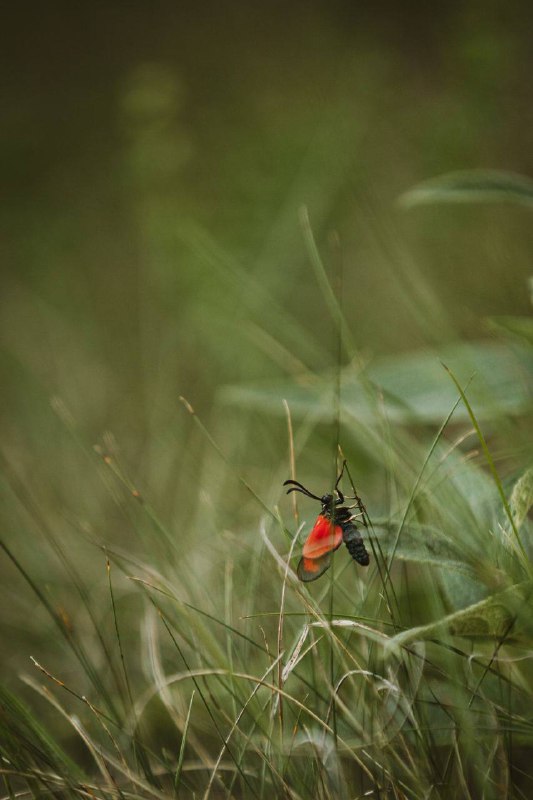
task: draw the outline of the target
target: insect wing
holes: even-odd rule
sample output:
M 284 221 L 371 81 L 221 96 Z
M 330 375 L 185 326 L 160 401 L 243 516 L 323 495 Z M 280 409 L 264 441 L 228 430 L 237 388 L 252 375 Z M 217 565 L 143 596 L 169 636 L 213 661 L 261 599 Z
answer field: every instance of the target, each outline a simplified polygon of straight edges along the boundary
M 304 582 L 310 582 L 315 580 L 321 576 L 329 567 L 331 562 L 331 556 L 329 553 L 319 558 L 313 559 L 302 557 L 298 563 L 297 574 L 300 580 Z
M 321 513 L 318 517 L 312 530 L 304 544 L 302 552 L 303 557 L 309 559 L 317 559 L 336 550 L 343 541 L 343 533 L 340 525 L 335 525 Z
M 331 554 L 341 545 L 343 538 L 342 528 L 321 514 L 317 519 L 313 528 L 303 546 L 302 557 L 297 568 L 298 577 L 306 583 L 317 579 L 330 567 Z

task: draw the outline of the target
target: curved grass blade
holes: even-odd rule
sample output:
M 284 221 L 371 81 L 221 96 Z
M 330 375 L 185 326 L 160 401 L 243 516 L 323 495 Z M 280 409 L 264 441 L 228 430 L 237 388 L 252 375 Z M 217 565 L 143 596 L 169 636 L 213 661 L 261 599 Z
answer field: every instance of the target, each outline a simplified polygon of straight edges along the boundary
M 533 208 L 533 181 L 525 176 L 501 170 L 488 170 L 481 169 L 452 172 L 445 174 L 418 184 L 400 196 L 397 202 L 404 210 L 417 206 L 441 203 L 508 202 L 516 203 Z

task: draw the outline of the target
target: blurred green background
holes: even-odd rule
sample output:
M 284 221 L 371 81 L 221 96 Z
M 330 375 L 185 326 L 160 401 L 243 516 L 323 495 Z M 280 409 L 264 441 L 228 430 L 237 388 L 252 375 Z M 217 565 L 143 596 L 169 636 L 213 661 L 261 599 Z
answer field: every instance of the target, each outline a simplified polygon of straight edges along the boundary
M 0 53 L 4 88 L 0 142 L 3 181 L 1 330 L 4 539 L 67 625 L 83 627 L 61 557 L 76 565 L 95 597 L 107 596 L 104 558 L 91 542 L 111 543 L 194 581 L 222 582 L 221 554 L 235 547 L 258 548 L 257 507 L 198 430 L 178 400 L 184 394 L 204 420 L 236 470 L 270 503 L 278 502 L 281 482 L 289 473 L 281 391 L 273 394 L 279 417 L 232 401 L 237 387 L 287 385 L 288 376 L 326 374 L 339 364 L 337 335 L 323 291 L 312 269 L 301 214 L 304 206 L 328 274 L 339 293 L 358 357 L 366 361 L 493 336 L 488 317 L 528 314 L 533 229 L 530 209 L 510 204 L 439 205 L 401 210 L 395 200 L 418 182 L 454 170 L 495 167 L 532 176 L 532 5 L 524 2 L 379 3 L 308 0 L 294 3 L 95 3 L 12 7 Z M 38 653 L 51 668 L 58 657 L 51 619 L 8 557 L 2 560 L 0 588 L 4 676 L 10 684 Z M 169 533 L 133 534 L 132 512 L 92 445 L 113 456 Z M 331 436 L 323 430 L 299 452 L 300 465 L 314 492 L 330 473 Z M 374 508 L 387 512 L 378 452 L 372 460 L 368 448 L 351 454 L 367 482 Z M 132 588 L 121 589 L 125 607 L 136 612 Z M 518 429 L 513 447 L 524 444 Z

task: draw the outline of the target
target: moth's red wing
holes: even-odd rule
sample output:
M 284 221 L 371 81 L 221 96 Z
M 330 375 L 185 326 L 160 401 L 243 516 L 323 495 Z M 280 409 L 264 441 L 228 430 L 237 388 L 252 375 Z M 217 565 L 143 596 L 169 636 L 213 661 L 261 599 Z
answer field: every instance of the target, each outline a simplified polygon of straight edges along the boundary
M 311 559 L 303 557 L 299 561 L 297 569 L 297 574 L 300 580 L 306 582 L 314 581 L 318 578 L 329 568 L 331 561 L 331 556 L 329 553 L 317 559 Z
M 335 525 L 323 515 L 319 515 L 312 530 L 304 544 L 301 559 L 297 568 L 297 573 L 300 580 L 307 582 L 315 580 L 321 576 L 329 567 L 332 553 L 339 547 L 343 540 L 342 530 L 339 525 Z
M 331 521 L 321 514 L 318 517 L 312 530 L 304 544 L 302 554 L 305 559 L 318 559 L 325 555 L 334 551 L 339 547 L 343 540 L 342 528 L 338 525 L 334 525 Z

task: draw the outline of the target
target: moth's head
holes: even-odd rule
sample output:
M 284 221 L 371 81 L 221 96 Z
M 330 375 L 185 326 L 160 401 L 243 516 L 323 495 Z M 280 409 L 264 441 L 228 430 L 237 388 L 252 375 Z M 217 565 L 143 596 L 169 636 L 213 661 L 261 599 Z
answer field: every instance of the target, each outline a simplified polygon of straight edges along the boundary
M 324 494 L 320 499 L 324 511 L 331 510 L 334 506 L 338 505 L 342 502 L 341 498 L 336 496 L 332 494 Z

